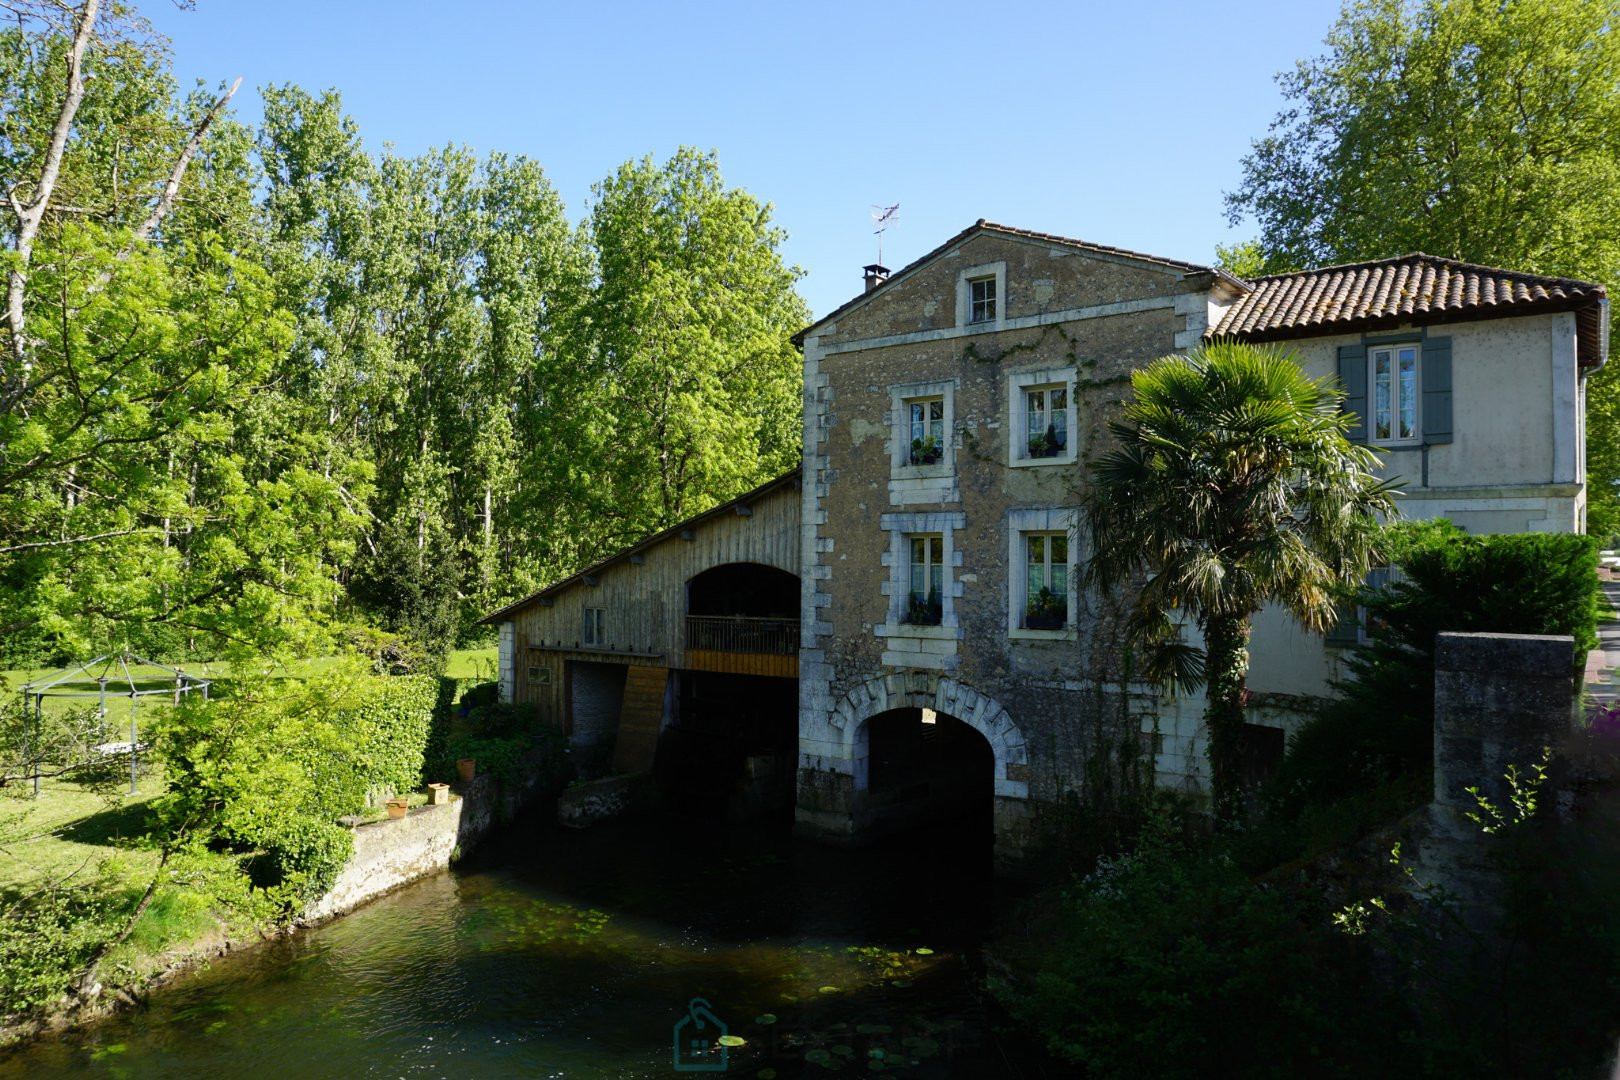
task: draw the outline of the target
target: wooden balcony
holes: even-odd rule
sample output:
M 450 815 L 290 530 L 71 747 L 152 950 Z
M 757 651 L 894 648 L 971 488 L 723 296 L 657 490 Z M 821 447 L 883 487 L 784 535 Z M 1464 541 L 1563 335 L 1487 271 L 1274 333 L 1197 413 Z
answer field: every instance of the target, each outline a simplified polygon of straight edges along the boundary
M 786 677 L 798 677 L 799 623 L 797 619 L 732 616 L 690 616 L 686 617 L 685 667 L 691 670 Z

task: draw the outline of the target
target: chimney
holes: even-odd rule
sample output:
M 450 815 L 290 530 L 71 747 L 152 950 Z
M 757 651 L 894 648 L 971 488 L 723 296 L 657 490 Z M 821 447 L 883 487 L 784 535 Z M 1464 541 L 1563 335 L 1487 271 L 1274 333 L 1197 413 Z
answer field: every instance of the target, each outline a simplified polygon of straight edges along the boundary
M 870 292 L 888 280 L 890 272 L 887 267 L 874 263 L 863 267 L 865 287 L 865 292 Z

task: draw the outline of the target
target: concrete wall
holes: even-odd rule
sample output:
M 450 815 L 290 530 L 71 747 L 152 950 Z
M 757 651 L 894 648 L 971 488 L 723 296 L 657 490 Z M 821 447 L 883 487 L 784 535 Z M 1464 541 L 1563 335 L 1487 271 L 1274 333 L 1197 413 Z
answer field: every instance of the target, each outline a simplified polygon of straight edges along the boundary
M 1210 283 L 1163 264 L 1088 253 L 1060 245 L 982 232 L 881 290 L 859 307 L 818 328 L 805 340 L 805 485 L 803 495 L 799 823 L 805 833 L 848 837 L 869 826 L 860 737 L 865 720 L 888 708 L 929 707 L 978 728 L 995 750 L 998 833 L 1013 848 L 1027 836 L 1033 804 L 1055 801 L 1077 786 L 1099 737 L 1136 739 L 1138 703 L 1120 695 L 1117 614 L 1104 598 L 1070 593 L 1068 626 L 1053 630 L 1023 630 L 1022 532 L 1067 532 L 1072 568 L 1084 560 L 1074 514 L 1085 480 L 1081 459 L 1106 445 L 1105 421 L 1121 406 L 1131 371 L 1197 337 L 1209 320 Z M 918 627 L 904 622 L 906 536 L 934 532 L 944 537 L 946 569 L 942 624 Z M 1018 388 L 1033 384 L 1070 388 L 1070 453 L 1053 459 L 1027 459 Z M 938 464 L 909 465 L 906 398 L 937 394 L 946 400 L 947 452 Z M 1005 308 L 988 326 L 961 325 L 962 281 L 994 273 Z
M 447 805 L 418 807 L 401 819 L 388 819 L 354 828 L 354 852 L 330 891 L 307 908 L 301 919 L 312 924 L 352 910 L 365 902 L 414 880 L 442 871 L 450 865 L 461 842 L 466 799 L 457 796 Z
M 1574 640 L 1569 636 L 1474 633 L 1441 633 L 1436 639 L 1435 659 L 1434 803 L 1464 814 L 1479 810 L 1475 798 L 1465 789 L 1475 787 L 1496 806 L 1505 810 L 1510 806 L 1504 775 L 1511 764 L 1527 777 L 1547 747 L 1558 747 L 1571 730 L 1575 707 Z

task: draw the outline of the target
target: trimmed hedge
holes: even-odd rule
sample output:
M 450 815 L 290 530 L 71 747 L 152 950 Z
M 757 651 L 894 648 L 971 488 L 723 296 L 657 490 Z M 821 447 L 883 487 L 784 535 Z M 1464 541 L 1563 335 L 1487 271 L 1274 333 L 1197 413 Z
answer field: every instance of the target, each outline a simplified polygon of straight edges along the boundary
M 416 789 L 421 784 L 423 764 L 441 681 L 433 675 L 405 675 L 379 678 L 355 706 L 342 710 L 336 725 L 354 740 L 354 767 L 358 770 L 370 794 L 380 792 L 388 796 Z
M 306 680 L 251 684 L 246 691 L 225 681 L 214 701 L 190 701 L 163 714 L 153 736 L 168 768 L 169 792 L 156 803 L 160 817 L 192 832 L 210 832 L 236 851 L 259 854 L 253 861 L 255 883 L 267 886 L 295 885 L 298 899 L 306 902 L 326 892 L 352 851 L 352 836 L 336 819 L 362 811 L 370 802 L 418 787 L 440 686 L 438 678 L 426 675 L 378 676 L 350 666 Z

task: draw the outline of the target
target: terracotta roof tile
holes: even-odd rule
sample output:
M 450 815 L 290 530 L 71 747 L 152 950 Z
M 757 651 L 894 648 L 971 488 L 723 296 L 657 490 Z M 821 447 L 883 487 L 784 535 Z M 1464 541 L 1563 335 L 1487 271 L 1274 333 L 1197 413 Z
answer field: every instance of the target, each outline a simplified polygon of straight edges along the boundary
M 1345 332 L 1404 322 L 1431 322 L 1446 318 L 1492 317 L 1545 310 L 1572 310 L 1605 300 L 1606 288 L 1590 282 L 1507 271 L 1418 253 L 1392 259 L 1332 267 L 1255 279 L 1249 292 L 1230 306 L 1209 335 L 1265 340 Z

